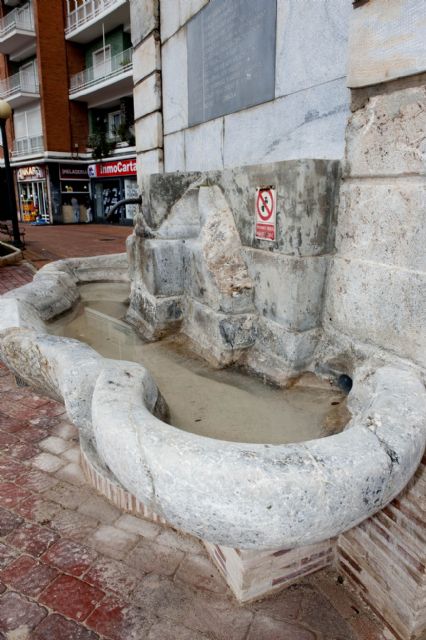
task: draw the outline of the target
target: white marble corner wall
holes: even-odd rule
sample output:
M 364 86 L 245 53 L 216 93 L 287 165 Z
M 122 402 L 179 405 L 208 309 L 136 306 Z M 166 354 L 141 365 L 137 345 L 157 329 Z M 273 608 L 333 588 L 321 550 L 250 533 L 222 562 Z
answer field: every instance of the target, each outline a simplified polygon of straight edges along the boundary
M 275 99 L 252 108 L 242 110 L 193 127 L 188 127 L 187 32 L 185 23 L 207 4 L 207 0 L 160 0 L 164 168 L 165 172 L 221 169 L 230 167 L 301 158 L 321 158 L 340 159 L 344 152 L 344 133 L 349 113 L 349 92 L 346 86 L 345 68 L 349 20 L 352 10 L 352 3 L 345 0 L 324 0 L 320 2 L 284 0 L 277 0 L 277 38 Z

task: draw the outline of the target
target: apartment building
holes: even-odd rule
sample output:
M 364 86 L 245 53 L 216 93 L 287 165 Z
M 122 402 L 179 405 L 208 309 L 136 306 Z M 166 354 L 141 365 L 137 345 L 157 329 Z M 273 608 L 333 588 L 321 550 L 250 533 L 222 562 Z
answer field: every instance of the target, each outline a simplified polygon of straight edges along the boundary
M 8 127 L 8 138 L 16 185 L 19 216 L 22 221 L 31 221 L 38 217 L 48 223 L 105 222 L 133 223 L 134 206 L 126 207 L 112 220 L 109 214 L 112 207 L 120 198 L 134 196 L 137 190 L 135 147 L 133 124 L 133 75 L 129 0 L 0 0 L 0 97 L 8 101 L 14 112 Z

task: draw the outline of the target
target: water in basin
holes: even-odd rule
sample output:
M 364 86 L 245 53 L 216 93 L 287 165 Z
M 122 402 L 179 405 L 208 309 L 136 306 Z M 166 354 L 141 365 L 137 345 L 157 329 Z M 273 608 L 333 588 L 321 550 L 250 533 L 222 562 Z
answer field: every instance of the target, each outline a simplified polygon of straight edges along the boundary
M 279 444 L 304 441 L 336 433 L 342 429 L 349 417 L 345 404 L 345 398 L 340 391 L 308 374 L 290 389 L 278 389 L 235 369 L 214 370 L 202 360 L 190 352 L 182 337 L 167 338 L 159 342 L 145 343 L 122 319 L 127 311 L 128 287 L 120 283 L 94 283 L 80 286 L 82 302 L 76 309 L 51 323 L 50 333 L 78 339 L 93 347 L 104 357 L 135 361 L 144 365 L 151 373 L 169 406 L 172 425 L 205 436 L 228 441 Z

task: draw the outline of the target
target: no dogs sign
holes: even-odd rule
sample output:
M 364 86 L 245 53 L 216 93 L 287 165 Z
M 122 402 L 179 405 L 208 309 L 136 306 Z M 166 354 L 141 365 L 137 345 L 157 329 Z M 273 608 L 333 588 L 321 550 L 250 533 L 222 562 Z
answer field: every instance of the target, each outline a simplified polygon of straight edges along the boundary
M 276 237 L 276 189 L 272 187 L 258 187 L 256 191 L 255 220 L 255 238 L 271 241 L 275 241 Z

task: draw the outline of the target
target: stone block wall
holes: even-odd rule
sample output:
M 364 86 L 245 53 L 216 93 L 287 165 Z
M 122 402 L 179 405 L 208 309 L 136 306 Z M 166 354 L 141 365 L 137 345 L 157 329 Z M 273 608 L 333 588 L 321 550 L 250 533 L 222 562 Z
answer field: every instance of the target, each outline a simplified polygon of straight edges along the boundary
M 275 76 L 274 98 L 258 105 L 193 126 L 188 125 L 187 29 L 189 21 L 207 6 L 209 0 L 132 0 L 132 37 L 135 50 L 134 64 L 137 149 L 141 171 L 145 173 L 184 171 L 205 171 L 299 158 L 342 158 L 344 146 L 344 132 L 349 111 L 349 93 L 346 86 L 345 58 L 351 3 L 346 0 L 326 0 L 314 3 L 309 0 L 277 0 Z M 311 55 L 315 42 L 315 56 Z
M 426 209 L 426 54 L 423 35 L 426 18 L 426 5 L 416 0 L 371 0 L 355 8 L 351 24 L 348 66 L 348 82 L 352 89 L 352 112 L 346 135 L 346 148 L 336 238 L 337 253 L 331 264 L 327 285 L 323 327 L 336 352 L 359 355 L 381 355 L 416 364 L 421 372 L 426 368 L 426 260 L 425 256 L 426 232 L 424 217 Z M 339 569 L 347 580 L 385 623 L 394 637 L 400 640 L 415 640 L 426 637 L 426 544 L 425 489 L 426 468 L 424 458 L 416 474 L 404 491 L 382 511 L 339 537 L 336 556 Z
M 161 51 L 159 29 L 159 0 L 130 0 L 132 41 L 134 50 L 133 61 L 135 124 L 136 150 L 139 173 L 158 173 L 163 171 L 163 133 L 162 110 L 161 71 Z
M 325 282 L 329 260 L 334 251 L 334 233 L 340 169 L 339 161 L 299 160 L 199 173 L 183 173 L 141 176 L 146 215 L 150 224 L 171 239 L 145 240 L 143 252 L 132 258 L 138 275 L 131 279 L 148 288 L 150 296 L 158 296 L 157 309 L 161 301 L 173 308 L 171 297 L 186 293 L 198 304 L 187 308 L 189 318 L 193 316 L 200 304 L 221 313 L 241 313 L 242 309 L 225 308 L 217 292 L 212 295 L 205 277 L 198 273 L 205 258 L 196 257 L 194 269 L 187 258 L 185 282 L 180 276 L 180 256 L 185 245 L 185 255 L 197 255 L 193 239 L 200 233 L 195 224 L 202 212 L 198 200 L 199 184 L 218 185 L 232 214 L 242 247 L 242 253 L 253 287 L 256 318 L 256 344 L 247 351 L 245 365 L 279 383 L 310 365 L 320 336 Z M 256 187 L 267 184 L 277 186 L 277 239 L 273 243 L 255 238 L 255 211 Z M 133 284 L 132 305 L 136 318 L 147 311 L 147 297 L 144 293 L 140 302 L 137 293 L 138 287 Z M 176 325 L 175 316 L 162 319 L 162 328 Z M 219 234 L 226 227 L 223 214 L 218 229 Z M 186 246 L 181 240 L 186 237 Z

